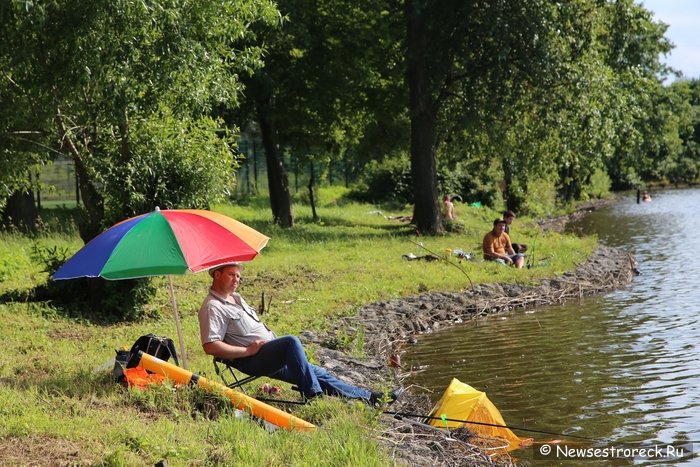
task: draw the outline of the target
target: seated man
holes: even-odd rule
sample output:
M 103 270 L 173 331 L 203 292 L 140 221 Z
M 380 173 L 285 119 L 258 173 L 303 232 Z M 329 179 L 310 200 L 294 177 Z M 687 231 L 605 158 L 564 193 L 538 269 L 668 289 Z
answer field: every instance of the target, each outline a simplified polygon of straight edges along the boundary
M 525 255 L 515 252 L 512 247 L 509 236 L 505 231 L 506 223 L 504 219 L 499 218 L 494 220 L 492 230 L 485 235 L 482 243 L 482 247 L 484 255 L 484 259 L 500 262 L 502 264 L 509 264 L 513 265 L 519 269 L 523 268 Z
M 362 400 L 373 406 L 384 400 L 384 392 L 374 392 L 348 384 L 338 379 L 323 369 L 310 363 L 307 359 L 303 346 L 297 336 L 285 336 L 278 338 L 258 317 L 254 309 L 250 307 L 236 291 L 241 279 L 242 264 L 231 263 L 208 271 L 213 279 L 211 288 L 199 311 L 200 336 L 204 351 L 208 354 L 228 361 L 231 366 L 249 375 L 272 377 L 298 386 L 305 398 L 310 399 L 324 393 L 330 395 Z M 393 402 L 398 396 L 398 391 L 391 391 L 388 395 L 389 402 Z
M 510 227 L 516 217 L 513 211 L 508 210 L 503 213 L 503 218 L 506 222 L 505 233 L 510 236 Z M 517 253 L 524 253 L 528 248 L 526 244 L 512 243 L 513 250 Z

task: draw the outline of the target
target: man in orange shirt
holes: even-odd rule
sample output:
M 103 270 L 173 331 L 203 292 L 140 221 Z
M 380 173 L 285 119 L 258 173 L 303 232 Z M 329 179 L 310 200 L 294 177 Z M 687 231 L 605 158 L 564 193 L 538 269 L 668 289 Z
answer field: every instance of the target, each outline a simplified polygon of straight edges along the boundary
M 506 227 L 506 223 L 504 219 L 498 218 L 493 221 L 493 229 L 485 235 L 482 243 L 482 247 L 484 255 L 484 259 L 498 262 L 502 264 L 509 264 L 514 266 L 519 269 L 523 268 L 525 255 L 524 254 L 516 253 L 513 248 L 509 236 L 505 231 Z

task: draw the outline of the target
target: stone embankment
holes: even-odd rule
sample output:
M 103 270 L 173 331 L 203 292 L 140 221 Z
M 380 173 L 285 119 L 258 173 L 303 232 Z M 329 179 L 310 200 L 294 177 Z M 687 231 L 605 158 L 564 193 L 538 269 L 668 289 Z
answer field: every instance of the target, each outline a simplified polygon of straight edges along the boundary
M 597 250 L 582 264 L 574 270 L 559 277 L 544 280 L 534 286 L 511 284 L 480 284 L 469 287 L 462 292 L 446 293 L 439 292 L 422 294 L 417 296 L 370 304 L 362 308 L 357 316 L 341 324 L 347 329 L 361 324 L 366 335 L 367 351 L 371 354 L 380 354 L 390 346 L 396 349 L 397 345 L 414 339 L 415 335 L 435 330 L 442 327 L 460 323 L 490 314 L 505 312 L 520 308 L 529 309 L 541 306 L 552 305 L 594 294 L 614 290 L 627 285 L 635 274 L 636 266 L 632 256 L 621 250 L 599 245 Z

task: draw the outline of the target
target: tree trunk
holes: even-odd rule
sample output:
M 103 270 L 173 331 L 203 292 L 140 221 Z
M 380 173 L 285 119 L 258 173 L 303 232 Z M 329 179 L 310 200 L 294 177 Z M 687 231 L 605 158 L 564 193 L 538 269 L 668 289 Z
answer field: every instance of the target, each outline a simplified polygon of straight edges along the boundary
M 41 191 L 40 172 L 41 171 L 37 170 L 36 175 L 36 209 L 38 213 L 42 210 L 41 199 Z M 30 171 L 29 176 L 30 184 L 32 179 L 31 175 Z
M 60 139 L 61 143 L 66 145 L 73 159 L 81 196 L 88 218 L 80 222 L 78 226 L 80 235 L 82 240 L 87 243 L 102 231 L 102 222 L 104 218 L 104 203 L 103 198 L 94 185 L 89 175 L 89 172 L 77 147 L 67 131 L 60 110 L 57 115 L 58 124 L 61 132 Z
M 270 200 L 274 223 L 286 228 L 293 226 L 293 219 L 287 172 L 281 159 L 277 145 L 275 135 L 275 131 L 272 123 L 263 111 L 261 111 L 259 106 L 258 112 L 262 141 L 265 152 L 267 167 L 268 180 Z
M 310 204 L 311 204 L 313 220 L 317 222 L 319 218 L 317 214 L 315 203 L 314 192 L 313 186 L 314 186 L 315 177 L 314 166 L 313 161 L 310 161 L 310 177 L 308 185 L 308 189 L 310 198 Z
M 251 195 L 251 191 L 250 170 L 250 165 L 248 160 L 246 160 L 246 162 L 244 166 L 245 170 L 245 178 L 246 184 L 245 182 L 246 188 L 246 195 L 250 196 Z
M 435 155 L 436 149 L 436 130 L 437 104 L 430 91 L 426 58 L 430 52 L 427 42 L 426 32 L 414 1 L 408 0 L 404 3 L 407 26 L 407 79 L 409 87 L 409 106 L 411 126 L 410 135 L 411 169 L 414 193 L 414 204 L 413 221 L 420 233 L 431 235 L 437 234 L 443 230 L 439 212 Z
M 519 198 L 513 193 L 514 187 L 514 171 L 511 157 L 507 155 L 502 159 L 502 166 L 504 177 L 504 188 L 503 195 L 506 209 L 515 212 L 519 212 L 520 208 Z
M 561 181 L 561 185 L 558 191 L 560 199 L 565 202 L 569 202 L 578 199 L 580 199 L 582 190 L 580 181 L 574 176 L 573 171 L 570 167 L 564 167 L 559 170 L 559 177 Z
M 293 166 L 295 187 L 295 193 L 298 193 L 299 189 L 299 163 L 298 158 L 294 157 L 293 153 L 290 158 L 290 162 Z
M 257 153 L 257 148 L 255 139 L 253 137 L 252 144 L 253 165 L 254 173 L 254 194 L 257 195 L 258 193 L 258 176 Z
M 331 186 L 333 186 L 333 161 L 331 158 L 328 163 L 328 184 Z
M 34 233 L 36 229 L 37 212 L 33 193 L 30 189 L 25 191 L 15 191 L 7 200 L 6 206 L 2 212 L 2 224 L 4 228 L 18 229 L 20 231 L 26 233 Z
M 350 167 L 347 156 L 347 152 L 344 153 L 344 154 L 342 167 L 345 187 L 347 188 L 349 187 L 350 177 Z

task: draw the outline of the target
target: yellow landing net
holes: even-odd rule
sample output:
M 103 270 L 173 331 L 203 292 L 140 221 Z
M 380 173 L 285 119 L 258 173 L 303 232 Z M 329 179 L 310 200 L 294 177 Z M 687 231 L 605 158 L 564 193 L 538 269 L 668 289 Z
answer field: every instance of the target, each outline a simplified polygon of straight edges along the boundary
M 442 397 L 436 404 L 430 413 L 430 417 L 441 417 L 444 413 L 446 419 L 465 420 L 502 426 L 506 424 L 499 411 L 487 397 L 485 393 L 477 390 L 453 377 Z M 457 428 L 464 425 L 471 431 L 482 437 L 503 439 L 509 443 L 508 450 L 520 448 L 521 442 L 526 443 L 531 440 L 521 439 L 509 429 L 476 424 L 431 419 L 429 423 L 434 426 L 439 427 Z

